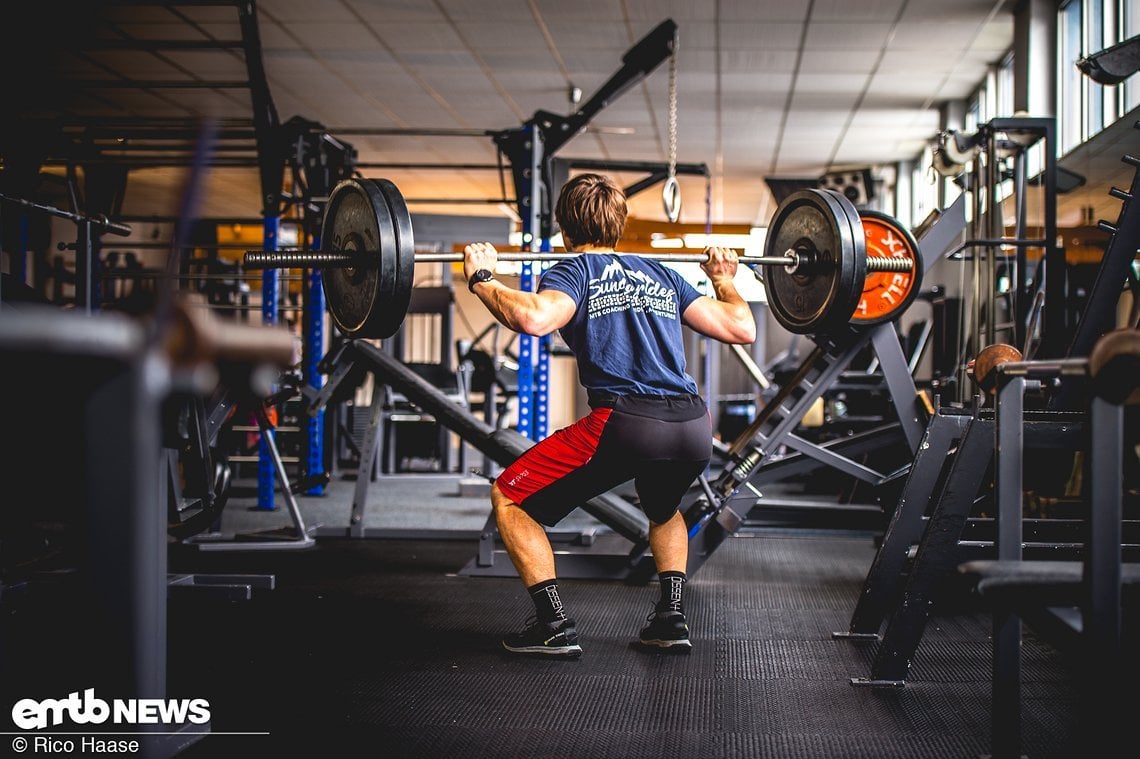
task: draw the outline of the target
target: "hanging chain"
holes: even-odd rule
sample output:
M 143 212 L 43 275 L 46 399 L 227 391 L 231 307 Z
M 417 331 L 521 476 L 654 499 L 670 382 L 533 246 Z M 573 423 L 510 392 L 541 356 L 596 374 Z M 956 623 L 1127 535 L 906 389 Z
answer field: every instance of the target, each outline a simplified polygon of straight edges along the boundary
M 670 58 L 668 118 L 668 137 L 669 141 L 668 164 L 668 177 L 675 177 L 677 158 L 677 61 L 679 38 L 679 30 L 676 30 L 674 36 L 672 53 Z
M 667 218 L 672 223 L 676 223 L 680 219 L 681 199 L 679 185 L 676 179 L 677 147 L 677 59 L 679 39 L 679 31 L 674 32 L 672 53 L 670 57 L 669 90 L 668 138 L 669 142 L 667 175 L 663 188 L 662 194 L 664 207 Z

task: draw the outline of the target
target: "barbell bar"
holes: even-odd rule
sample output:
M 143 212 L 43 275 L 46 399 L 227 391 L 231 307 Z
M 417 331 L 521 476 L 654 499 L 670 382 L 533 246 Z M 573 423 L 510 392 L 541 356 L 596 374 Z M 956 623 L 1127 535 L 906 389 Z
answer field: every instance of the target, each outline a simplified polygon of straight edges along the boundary
M 415 253 L 410 213 L 399 189 L 388 179 L 354 179 L 341 180 L 329 195 L 322 222 L 320 250 L 246 251 L 244 262 L 247 268 L 314 268 L 322 270 L 324 292 L 333 321 L 345 337 L 385 339 L 396 333 L 406 316 L 414 283 L 415 263 L 456 263 L 465 260 L 461 253 Z M 834 190 L 810 189 L 793 193 L 781 203 L 770 223 L 763 256 L 743 256 L 740 263 L 759 267 L 771 313 L 787 330 L 802 334 L 847 328 L 861 298 L 867 272 L 895 272 L 916 278 L 920 276 L 912 247 L 903 255 L 869 257 L 860 214 L 846 197 Z M 578 254 L 542 252 L 500 253 L 499 261 L 556 262 Z M 657 260 L 681 263 L 705 263 L 706 254 L 660 254 L 648 256 Z
M 374 265 L 381 253 L 374 251 L 267 251 L 249 250 L 245 252 L 244 265 L 248 268 L 349 268 Z M 760 265 L 783 266 L 790 273 L 807 273 L 811 268 L 809 256 L 790 249 L 782 256 L 738 256 L 738 263 L 745 265 Z M 497 260 L 505 262 L 555 262 L 575 257 L 577 253 L 570 252 L 528 253 L 505 252 L 497 254 Z M 867 272 L 900 272 L 913 270 L 913 264 L 909 259 L 880 257 L 867 259 Z M 650 254 L 640 253 L 635 255 L 659 261 L 677 263 L 706 263 L 708 258 L 707 254 Z M 415 263 L 461 263 L 466 259 L 461 253 L 415 253 Z

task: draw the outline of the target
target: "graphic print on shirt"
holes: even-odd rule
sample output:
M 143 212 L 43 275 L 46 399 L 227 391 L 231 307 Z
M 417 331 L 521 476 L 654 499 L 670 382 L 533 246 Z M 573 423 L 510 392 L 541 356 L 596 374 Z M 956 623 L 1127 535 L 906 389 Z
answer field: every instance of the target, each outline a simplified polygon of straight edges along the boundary
M 676 290 L 663 284 L 644 272 L 628 270 L 622 266 L 620 261 L 614 261 L 606 266 L 599 277 L 590 279 L 588 283 L 589 303 L 587 318 L 591 319 L 620 311 L 631 310 L 673 319 L 678 315 Z

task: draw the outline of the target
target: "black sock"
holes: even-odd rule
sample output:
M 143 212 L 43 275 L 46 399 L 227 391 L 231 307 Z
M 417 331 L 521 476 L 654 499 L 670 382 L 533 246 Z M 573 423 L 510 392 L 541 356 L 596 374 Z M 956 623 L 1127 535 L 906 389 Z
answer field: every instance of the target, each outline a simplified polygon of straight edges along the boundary
M 661 595 L 656 607 L 656 611 L 674 611 L 683 612 L 683 592 L 686 581 L 686 573 L 679 571 L 666 571 L 659 574 L 659 578 L 661 590 Z
M 534 603 L 538 619 L 543 622 L 549 623 L 563 620 L 567 618 L 560 598 L 556 579 L 550 579 L 528 587 L 528 591 Z

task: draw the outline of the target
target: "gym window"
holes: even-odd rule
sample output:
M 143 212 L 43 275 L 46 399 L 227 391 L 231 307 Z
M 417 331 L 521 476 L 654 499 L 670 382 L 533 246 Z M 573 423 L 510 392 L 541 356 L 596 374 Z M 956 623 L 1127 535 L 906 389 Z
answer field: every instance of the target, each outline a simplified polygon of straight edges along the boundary
M 1057 105 L 1060 153 L 1065 154 L 1092 137 L 1140 104 L 1140 85 L 1132 78 L 1117 86 L 1101 85 L 1082 75 L 1075 65 L 1077 60 L 1140 34 L 1140 0 L 1070 0 L 1060 5 L 1057 30 L 1058 52 L 1058 100 Z

